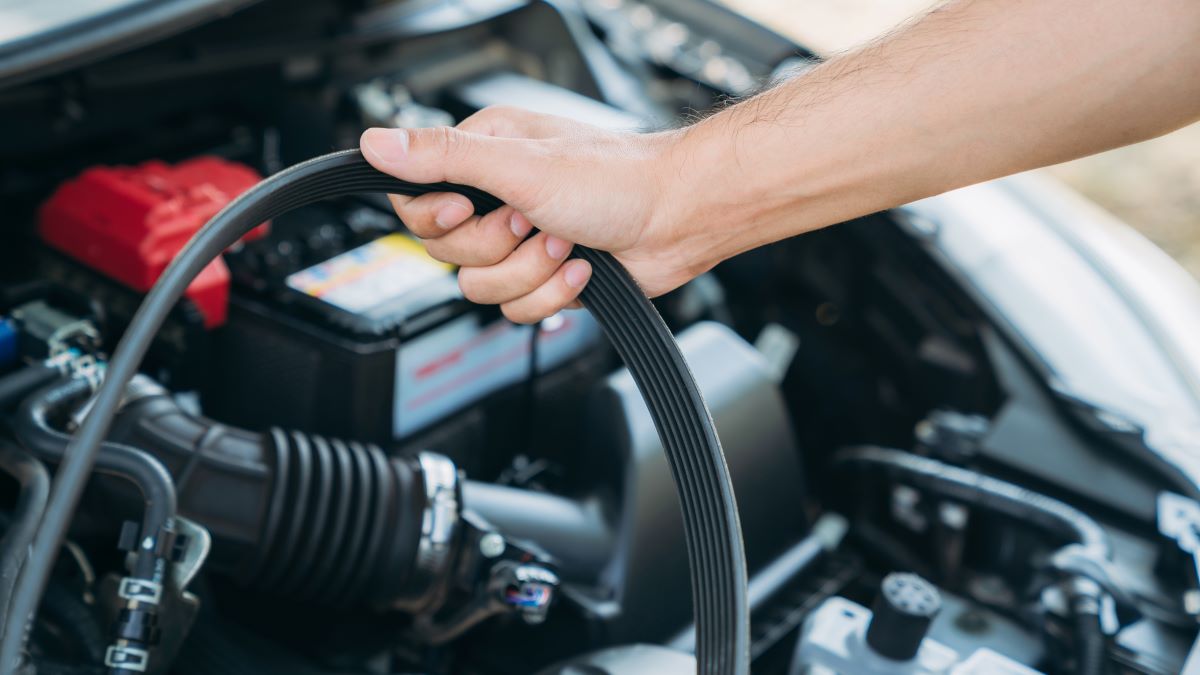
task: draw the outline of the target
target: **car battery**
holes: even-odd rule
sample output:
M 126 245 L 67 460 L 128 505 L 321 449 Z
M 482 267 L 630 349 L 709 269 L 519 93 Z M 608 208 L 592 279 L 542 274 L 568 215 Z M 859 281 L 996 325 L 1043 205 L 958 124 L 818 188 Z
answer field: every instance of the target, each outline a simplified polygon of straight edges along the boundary
M 549 371 L 600 340 L 599 327 L 586 312 L 566 312 L 542 323 L 534 343 L 534 327 L 511 324 L 493 308 L 477 306 L 463 300 L 453 267 L 432 259 L 417 240 L 402 232 L 393 232 L 287 275 L 273 293 L 233 293 L 227 325 L 218 331 L 211 381 L 202 398 L 205 411 L 220 420 L 253 428 L 274 425 L 381 443 L 403 439 L 500 390 L 520 383 L 533 371 Z

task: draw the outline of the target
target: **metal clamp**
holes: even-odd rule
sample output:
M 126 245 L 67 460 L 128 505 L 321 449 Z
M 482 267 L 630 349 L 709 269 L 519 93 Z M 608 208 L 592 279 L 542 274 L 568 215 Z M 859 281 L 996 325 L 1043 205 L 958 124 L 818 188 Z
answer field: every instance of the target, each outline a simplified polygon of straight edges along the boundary
M 160 603 L 162 596 L 163 588 L 161 584 L 154 581 L 129 577 L 123 577 L 120 582 L 118 590 L 119 597 L 132 601 L 156 605 Z
M 394 603 L 395 608 L 410 611 L 426 610 L 440 600 L 439 580 L 444 578 L 453 553 L 451 545 L 459 529 L 461 504 L 458 471 L 452 460 L 442 455 L 430 452 L 420 452 L 417 458 L 421 470 L 425 492 L 425 501 L 420 534 L 411 579 L 402 597 Z
M 149 654 L 147 650 L 129 646 L 113 645 L 106 650 L 104 661 L 106 668 L 121 669 L 138 672 L 144 672 L 148 669 Z

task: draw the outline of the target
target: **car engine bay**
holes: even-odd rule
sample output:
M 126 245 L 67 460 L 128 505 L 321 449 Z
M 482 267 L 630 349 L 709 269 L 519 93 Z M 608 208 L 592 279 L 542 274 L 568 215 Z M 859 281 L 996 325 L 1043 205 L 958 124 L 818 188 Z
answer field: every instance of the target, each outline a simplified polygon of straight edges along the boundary
M 0 627 L 25 642 L 25 673 L 694 673 L 693 601 L 679 501 L 659 434 L 634 380 L 587 311 L 567 311 L 530 327 L 463 300 L 452 268 L 429 257 L 379 194 L 308 205 L 255 228 L 189 284 L 126 393 L 33 623 Z M 1196 485 L 1163 464 L 1131 428 L 1057 392 L 1038 361 L 920 241 L 921 223 L 902 211 L 882 213 L 740 255 L 655 302 L 696 378 L 721 439 L 739 508 L 749 576 L 753 673 L 1180 673 L 1195 637 L 1200 607 L 1195 560 L 1183 540 L 1200 524 Z M 674 125 L 808 63 L 800 48 L 713 4 L 600 0 L 581 4 L 482 1 L 474 3 L 262 3 L 162 40 L 0 91 L 0 201 L 6 208 L 0 239 L 0 564 L 17 560 L 52 474 L 104 376 L 108 359 L 143 298 L 187 240 L 227 204 L 265 177 L 313 156 L 355 145 L 364 127 L 449 125 L 489 105 L 518 105 L 623 130 Z M 0 569 L 6 602 L 20 569 Z

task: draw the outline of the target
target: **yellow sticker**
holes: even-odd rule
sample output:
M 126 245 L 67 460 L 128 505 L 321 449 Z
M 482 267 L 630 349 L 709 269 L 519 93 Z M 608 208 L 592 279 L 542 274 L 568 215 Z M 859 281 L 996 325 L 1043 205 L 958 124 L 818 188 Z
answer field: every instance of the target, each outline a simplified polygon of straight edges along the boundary
M 454 266 L 432 259 L 419 242 L 405 235 L 396 233 L 388 235 L 289 276 L 285 281 L 289 287 L 351 312 L 362 312 L 451 274 Z

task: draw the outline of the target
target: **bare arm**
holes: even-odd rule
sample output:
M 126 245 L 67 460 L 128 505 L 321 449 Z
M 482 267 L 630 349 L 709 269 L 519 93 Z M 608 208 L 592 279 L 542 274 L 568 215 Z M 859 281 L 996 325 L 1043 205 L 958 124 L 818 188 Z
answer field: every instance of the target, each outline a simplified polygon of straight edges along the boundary
M 613 251 L 651 294 L 664 293 L 737 253 L 810 230 L 970 184 L 1083 156 L 1165 133 L 1200 118 L 1200 3 L 1195 0 L 955 0 L 869 45 L 833 59 L 784 84 L 680 131 L 646 135 L 614 134 L 555 118 L 509 109 L 485 110 L 453 130 L 370 130 L 363 136 L 363 152 L 380 169 L 411 180 L 468 182 L 495 193 L 511 206 L 494 215 L 476 219 L 464 201 L 450 194 L 395 201 L 401 217 L 426 241 L 432 254 L 463 266 L 459 280 L 469 298 L 500 304 L 512 319 L 531 322 L 572 302 L 590 272 L 582 260 L 562 264 L 571 241 Z M 534 239 L 520 243 L 532 224 L 544 231 Z
M 707 120 L 689 131 L 693 180 L 706 184 L 715 180 L 698 168 L 715 165 L 732 171 L 745 192 L 702 207 L 730 213 L 732 203 L 765 205 L 752 216 L 761 225 L 735 240 L 735 252 L 804 231 L 985 180 L 1065 161 L 1166 133 L 1200 117 L 1200 3 L 1189 0 L 1156 0 L 1138 3 L 1109 0 L 962 0 L 947 4 L 875 43 L 826 63 L 803 76 Z

